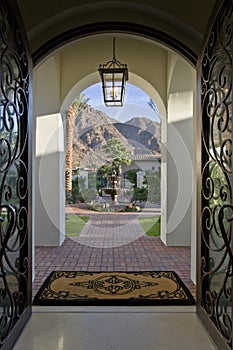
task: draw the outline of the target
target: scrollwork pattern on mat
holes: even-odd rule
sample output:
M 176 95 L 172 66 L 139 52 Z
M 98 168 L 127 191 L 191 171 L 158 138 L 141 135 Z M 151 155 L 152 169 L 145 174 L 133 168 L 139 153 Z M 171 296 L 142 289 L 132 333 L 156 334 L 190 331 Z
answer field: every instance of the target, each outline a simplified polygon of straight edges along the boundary
M 103 304 L 116 303 L 120 305 L 128 303 L 133 303 L 138 305 L 147 303 L 156 305 L 169 304 L 176 305 L 180 303 L 180 305 L 193 305 L 196 303 L 187 288 L 175 272 L 171 271 L 130 272 L 97 272 L 63 271 L 54 271 L 48 277 L 36 295 L 34 301 L 34 305 L 60 305 L 72 303 L 72 305 L 80 305 L 80 302 L 85 301 L 87 305 L 94 304 L 99 305 L 99 303 Z

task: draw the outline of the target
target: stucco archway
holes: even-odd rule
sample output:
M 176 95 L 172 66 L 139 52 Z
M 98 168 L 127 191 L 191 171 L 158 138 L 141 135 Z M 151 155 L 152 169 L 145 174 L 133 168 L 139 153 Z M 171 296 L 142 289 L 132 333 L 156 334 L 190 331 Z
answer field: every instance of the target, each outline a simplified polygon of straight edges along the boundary
M 61 213 L 64 213 L 64 197 L 62 193 L 57 194 L 57 199 L 51 210 L 48 190 L 48 186 L 42 190 L 44 178 L 48 172 L 48 164 L 56 164 L 60 170 L 56 181 L 50 184 L 54 199 L 54 192 L 53 186 L 61 186 L 64 182 L 64 131 L 62 127 L 62 120 L 64 113 L 75 94 L 81 91 L 92 82 L 98 81 L 96 65 L 108 59 L 111 52 L 111 35 L 93 36 L 74 42 L 51 55 L 34 69 L 35 94 L 36 100 L 34 106 L 35 120 L 43 122 L 47 125 L 41 125 L 43 131 L 48 125 L 49 119 L 53 137 L 49 132 L 43 146 L 47 143 L 48 147 L 48 153 L 44 158 L 37 157 L 37 177 L 43 180 L 36 183 L 37 205 L 41 209 L 35 210 L 36 218 L 35 230 L 36 234 L 36 243 L 41 245 L 41 223 L 45 224 L 45 232 L 50 232 L 51 239 L 46 235 L 46 244 L 52 245 L 61 244 L 64 239 L 64 222 L 61 218 Z M 171 91 L 166 87 L 171 85 L 177 63 L 187 65 L 184 60 L 164 47 L 151 40 L 121 34 L 119 37 L 118 54 L 132 68 L 130 73 L 132 82 L 144 89 L 156 102 L 164 119 L 169 120 L 169 114 L 167 118 L 169 92 L 176 94 L 177 91 Z M 170 133 L 169 140 L 173 129 L 178 137 L 177 130 L 170 124 L 169 131 L 165 122 L 163 129 L 164 157 L 164 172 L 166 179 L 162 193 L 165 204 L 167 195 L 167 183 L 172 189 L 174 177 L 177 181 L 178 177 L 171 174 L 175 167 L 169 170 L 167 166 L 167 160 L 169 147 L 174 147 L 168 143 L 167 133 Z M 193 230 L 190 225 L 189 230 L 190 234 L 187 239 L 181 235 L 177 244 L 190 244 Z M 168 217 L 171 213 L 165 208 L 163 229 L 165 238 Z M 38 142 L 42 145 L 44 132 L 40 134 L 37 123 L 37 142 L 36 151 L 38 148 Z M 191 79 L 194 70 L 188 63 L 189 79 Z M 179 152 L 186 148 L 181 136 Z M 49 151 L 50 145 L 54 143 L 54 136 L 58 147 Z M 37 222 L 40 233 L 40 242 L 37 241 Z M 145 57 L 149 57 L 147 64 L 142 64 Z M 190 160 L 188 155 L 186 165 L 190 166 Z M 195 259 L 193 254 L 193 270 L 195 270 Z M 187 231 L 186 223 L 182 231 Z M 177 224 L 177 232 L 181 229 Z M 193 83 L 193 91 L 195 88 L 195 83 Z M 179 209 L 179 203 L 175 204 Z M 90 58 L 95 57 L 91 62 Z M 53 162 L 50 157 L 54 157 Z M 51 169 L 54 174 L 56 171 Z

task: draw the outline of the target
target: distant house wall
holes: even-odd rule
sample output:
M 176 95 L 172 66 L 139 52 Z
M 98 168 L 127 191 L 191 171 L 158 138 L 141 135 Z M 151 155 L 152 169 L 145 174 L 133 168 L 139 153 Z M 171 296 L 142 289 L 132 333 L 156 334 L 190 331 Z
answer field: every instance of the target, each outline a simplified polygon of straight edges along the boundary
M 132 163 L 129 165 L 122 164 L 122 171 L 125 172 L 129 170 L 136 170 L 138 169 L 144 171 L 158 171 L 161 167 L 161 161 L 160 157 L 156 157 L 144 155 L 143 155 L 137 159 L 132 158 Z

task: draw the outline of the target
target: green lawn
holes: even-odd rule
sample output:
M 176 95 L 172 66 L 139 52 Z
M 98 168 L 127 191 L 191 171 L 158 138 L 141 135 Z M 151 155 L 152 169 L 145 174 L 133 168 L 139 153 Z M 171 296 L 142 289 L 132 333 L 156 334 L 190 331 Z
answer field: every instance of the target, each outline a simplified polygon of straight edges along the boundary
M 79 236 L 80 233 L 89 219 L 89 217 L 87 216 L 70 215 L 66 215 L 65 220 L 66 232 L 66 236 Z
M 144 230 L 145 234 L 149 236 L 159 236 L 160 234 L 160 216 L 155 216 L 151 217 L 144 217 L 138 218 L 138 220 Z

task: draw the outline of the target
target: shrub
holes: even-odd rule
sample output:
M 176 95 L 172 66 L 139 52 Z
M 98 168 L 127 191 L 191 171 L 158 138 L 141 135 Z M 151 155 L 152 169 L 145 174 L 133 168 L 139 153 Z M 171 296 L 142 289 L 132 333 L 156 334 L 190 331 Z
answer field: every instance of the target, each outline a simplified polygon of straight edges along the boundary
M 140 201 L 146 201 L 148 196 L 148 190 L 145 188 L 135 188 L 134 191 L 132 200 L 135 201 L 139 200 Z

